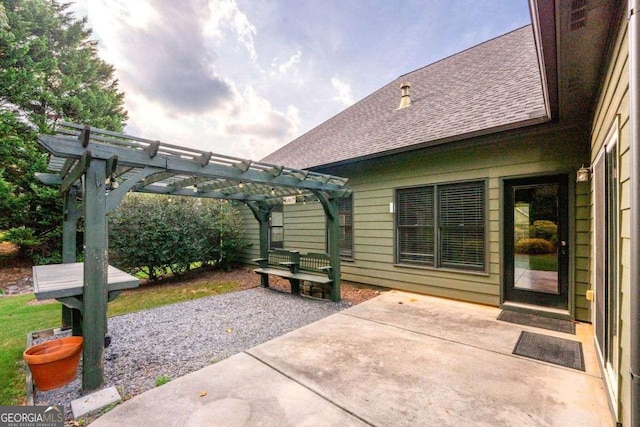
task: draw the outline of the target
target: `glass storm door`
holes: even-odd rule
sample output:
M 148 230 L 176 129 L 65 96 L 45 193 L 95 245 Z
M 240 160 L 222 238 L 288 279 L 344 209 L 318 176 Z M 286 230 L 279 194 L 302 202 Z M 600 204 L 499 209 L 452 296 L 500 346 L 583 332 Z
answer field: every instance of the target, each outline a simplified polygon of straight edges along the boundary
M 505 181 L 504 246 L 505 259 L 504 268 L 504 300 L 508 301 L 562 309 L 568 309 L 568 234 L 567 229 L 568 217 L 567 176 L 552 176 Z
M 610 393 L 615 397 L 617 392 L 617 380 L 619 373 L 619 340 L 618 333 L 619 311 L 619 277 L 618 273 L 619 257 L 619 225 L 618 221 L 619 209 L 618 152 L 617 147 L 618 137 L 616 124 L 610 132 L 605 147 L 600 153 L 593 164 L 594 230 L 595 298 L 594 328 L 597 345 L 605 371 Z

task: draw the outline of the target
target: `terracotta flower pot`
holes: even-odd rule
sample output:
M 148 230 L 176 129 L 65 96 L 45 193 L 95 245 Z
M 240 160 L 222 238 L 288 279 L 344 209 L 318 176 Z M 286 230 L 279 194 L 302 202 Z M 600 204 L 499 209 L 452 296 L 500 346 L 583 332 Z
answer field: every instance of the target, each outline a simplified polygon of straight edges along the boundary
M 81 354 L 83 338 L 81 337 L 72 336 L 48 341 L 31 347 L 25 350 L 23 354 L 23 358 L 28 365 L 37 388 L 42 391 L 50 390 L 61 387 L 75 379 Z

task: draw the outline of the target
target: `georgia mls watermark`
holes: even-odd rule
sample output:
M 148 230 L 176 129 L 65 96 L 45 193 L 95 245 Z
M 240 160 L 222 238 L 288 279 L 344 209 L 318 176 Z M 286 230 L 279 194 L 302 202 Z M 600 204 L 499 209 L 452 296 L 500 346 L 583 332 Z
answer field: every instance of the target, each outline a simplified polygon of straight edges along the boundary
M 0 406 L 0 427 L 64 427 L 64 412 L 60 406 Z

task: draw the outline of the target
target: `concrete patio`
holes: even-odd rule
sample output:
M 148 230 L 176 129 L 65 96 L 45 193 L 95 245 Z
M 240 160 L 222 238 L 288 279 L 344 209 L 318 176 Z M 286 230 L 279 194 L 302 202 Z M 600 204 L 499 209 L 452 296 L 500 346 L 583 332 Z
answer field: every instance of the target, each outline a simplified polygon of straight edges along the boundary
M 419 425 L 532 426 L 604 426 L 613 425 L 596 359 L 590 325 L 578 324 L 576 336 L 497 321 L 500 309 L 391 290 L 378 297 L 144 393 L 118 406 L 94 422 L 94 426 L 136 425 L 289 426 L 415 426 Z M 582 341 L 586 373 L 511 354 L 522 330 Z

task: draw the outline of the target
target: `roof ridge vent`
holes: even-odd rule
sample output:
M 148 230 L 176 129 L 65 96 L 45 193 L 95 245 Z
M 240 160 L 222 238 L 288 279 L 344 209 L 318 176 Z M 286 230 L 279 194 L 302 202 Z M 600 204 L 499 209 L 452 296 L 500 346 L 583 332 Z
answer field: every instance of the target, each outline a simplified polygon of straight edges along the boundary
M 400 87 L 401 91 L 401 98 L 399 106 L 397 109 L 402 109 L 407 107 L 411 105 L 411 101 L 409 91 L 410 87 L 410 83 L 406 82 L 402 83 Z

